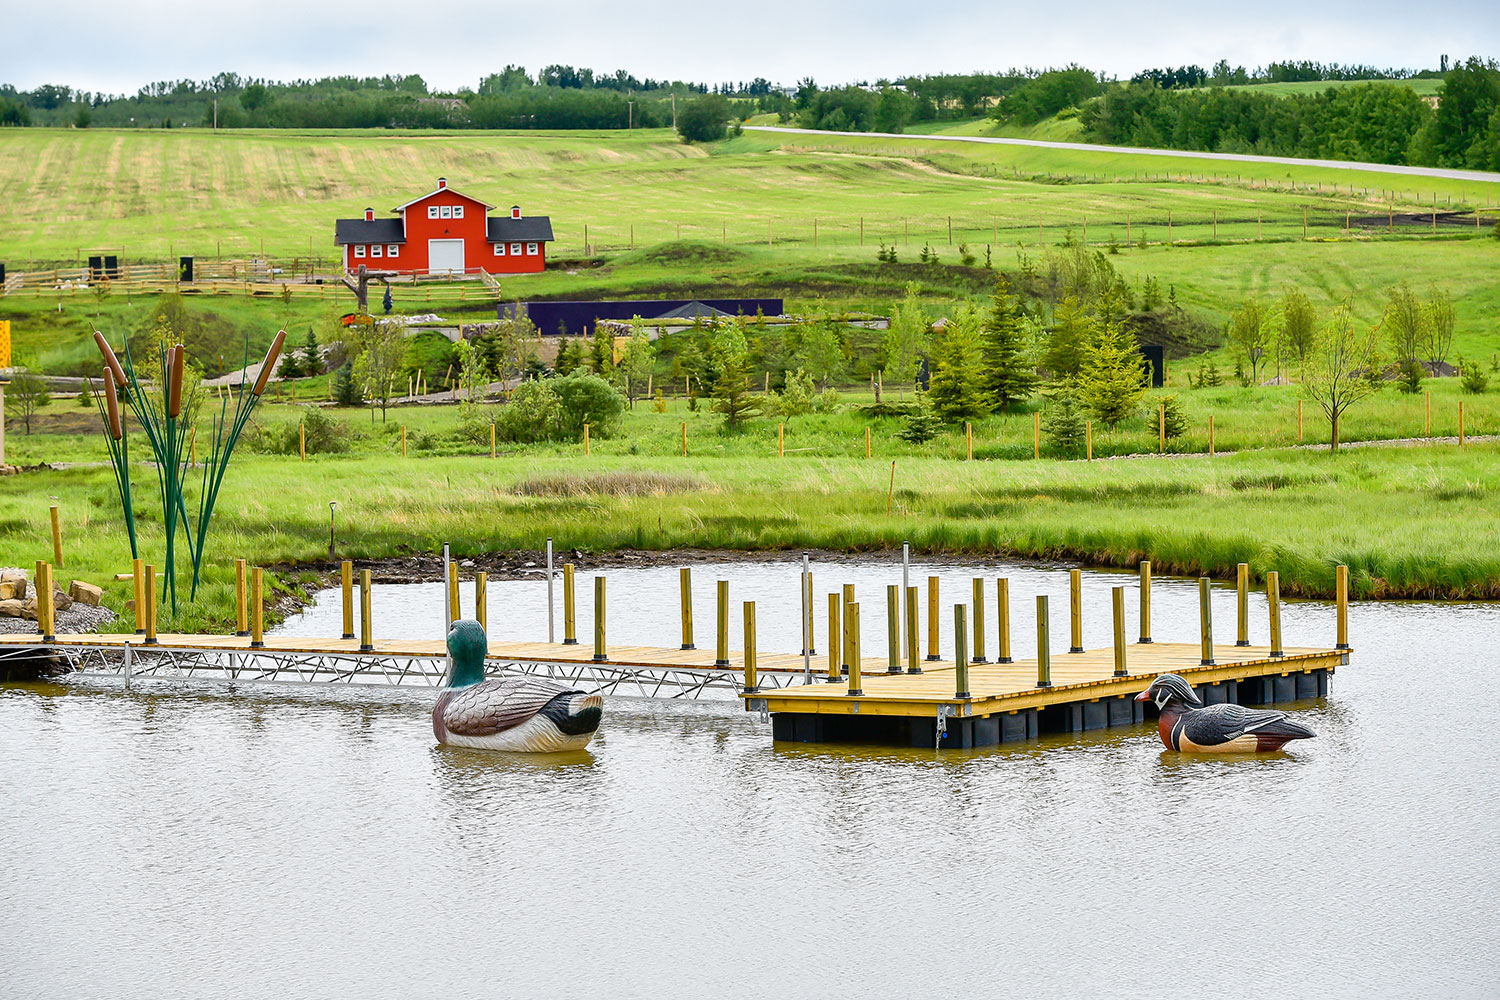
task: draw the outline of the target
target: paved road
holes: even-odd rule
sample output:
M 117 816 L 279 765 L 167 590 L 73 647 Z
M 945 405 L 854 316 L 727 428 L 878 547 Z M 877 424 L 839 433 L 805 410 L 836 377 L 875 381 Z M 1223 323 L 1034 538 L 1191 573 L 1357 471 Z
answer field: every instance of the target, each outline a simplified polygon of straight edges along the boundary
M 1101 152 L 1129 155 L 1144 155 L 1233 162 L 1303 166 L 1382 173 L 1428 178 L 1500 183 L 1500 173 L 1482 171 L 1315 159 L 1116 146 L 1000 137 L 824 131 L 775 126 L 745 126 L 745 130 L 793 135 L 871 137 L 1031 147 L 1076 151 Z

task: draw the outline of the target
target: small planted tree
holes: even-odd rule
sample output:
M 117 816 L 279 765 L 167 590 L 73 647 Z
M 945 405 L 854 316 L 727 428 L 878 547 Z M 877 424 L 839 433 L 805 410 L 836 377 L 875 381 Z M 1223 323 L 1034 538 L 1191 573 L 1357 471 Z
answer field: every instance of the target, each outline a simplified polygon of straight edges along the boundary
M 1136 412 L 1146 391 L 1144 361 L 1137 349 L 1133 334 L 1121 322 L 1107 321 L 1100 326 L 1098 335 L 1090 348 L 1083 368 L 1076 381 L 1079 400 L 1094 418 L 1114 429 L 1116 425 Z
M 997 276 L 991 307 L 985 317 L 981 338 L 984 370 L 984 387 L 992 404 L 997 411 L 1004 411 L 1029 398 L 1035 390 L 1039 380 L 1027 349 L 1024 321 L 1017 298 L 1011 294 L 1008 280 L 1002 274 Z
M 1318 330 L 1316 310 L 1308 296 L 1298 288 L 1290 287 L 1284 292 L 1279 304 L 1280 318 L 1279 357 L 1293 368 L 1300 367 L 1308 351 L 1315 341 Z
M 907 283 L 904 299 L 897 305 L 883 339 L 883 351 L 886 375 L 900 387 L 915 381 L 921 355 L 926 350 L 930 337 L 931 323 L 919 305 L 916 283 Z M 892 256 L 896 252 L 892 246 Z
M 1461 375 L 1461 389 L 1468 394 L 1481 394 L 1487 391 L 1489 379 L 1481 364 L 1469 362 L 1460 356 L 1458 363 Z
M 1422 305 L 1408 285 L 1403 282 L 1389 290 L 1381 326 L 1386 332 L 1398 365 L 1419 359 L 1427 340 L 1424 315 Z
M 620 367 L 624 377 L 629 404 L 632 410 L 638 394 L 646 389 L 647 383 L 655 368 L 655 353 L 647 331 L 640 318 L 636 317 L 632 321 L 632 332 L 622 358 Z
M 40 376 L 24 368 L 16 370 L 9 387 L 9 393 L 21 415 L 26 433 L 31 434 L 31 420 L 35 413 L 50 402 L 50 395 L 45 380 Z
M 942 426 L 942 420 L 935 412 L 926 393 L 918 392 L 916 408 L 909 414 L 902 429 L 898 433 L 899 438 L 911 444 L 919 445 L 924 444 L 936 436 Z
M 1174 393 L 1155 397 L 1147 422 L 1149 431 L 1153 433 L 1163 432 L 1165 437 L 1169 440 L 1177 438 L 1184 434 L 1187 428 L 1187 421 L 1178 397 Z
M 375 408 L 379 408 L 383 423 L 386 419 L 388 407 L 396 394 L 396 384 L 406 350 L 406 328 L 403 322 L 384 322 L 358 328 L 356 344 L 357 352 L 352 374 L 361 394 L 371 405 L 371 418 L 373 423 Z
M 1245 300 L 1231 317 L 1229 328 L 1229 341 L 1236 348 L 1237 358 L 1249 363 L 1248 376 L 1251 384 L 1259 384 L 1259 367 L 1264 360 L 1273 329 L 1272 317 L 1259 298 L 1252 297 Z
M 928 398 L 939 417 L 948 423 L 980 417 L 990 410 L 989 401 L 984 390 L 984 372 L 976 319 L 972 312 L 965 312 L 945 327 L 936 342 Z
M 1076 455 L 1083 449 L 1086 432 L 1084 417 L 1076 395 L 1078 389 L 1071 381 L 1054 385 L 1048 404 L 1043 413 L 1042 426 L 1049 442 L 1056 451 L 1065 455 Z
M 1444 363 L 1452 345 L 1456 323 L 1451 297 L 1446 291 L 1440 292 L 1434 289 L 1423 307 L 1423 329 L 1426 360 L 1435 367 Z
M 1330 422 L 1330 448 L 1337 451 L 1340 441 L 1339 432 L 1341 416 L 1354 404 L 1378 391 L 1380 383 L 1369 376 L 1376 358 L 1378 326 L 1362 332 L 1354 323 L 1348 301 L 1335 308 L 1328 322 L 1323 326 L 1302 368 L 1301 379 L 1304 391 L 1324 412 Z

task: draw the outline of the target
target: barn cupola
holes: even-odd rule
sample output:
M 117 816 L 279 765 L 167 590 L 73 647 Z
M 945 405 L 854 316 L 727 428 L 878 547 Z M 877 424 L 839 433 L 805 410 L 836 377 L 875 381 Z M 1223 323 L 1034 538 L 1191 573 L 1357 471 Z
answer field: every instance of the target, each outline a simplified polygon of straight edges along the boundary
M 521 211 L 519 205 L 513 205 L 511 209 L 511 219 L 521 219 Z
M 369 222 L 374 220 L 374 209 L 367 207 L 364 211 L 364 217 L 365 221 Z
M 439 177 L 437 180 L 437 186 L 438 190 L 443 190 L 447 188 L 448 184 L 446 177 Z

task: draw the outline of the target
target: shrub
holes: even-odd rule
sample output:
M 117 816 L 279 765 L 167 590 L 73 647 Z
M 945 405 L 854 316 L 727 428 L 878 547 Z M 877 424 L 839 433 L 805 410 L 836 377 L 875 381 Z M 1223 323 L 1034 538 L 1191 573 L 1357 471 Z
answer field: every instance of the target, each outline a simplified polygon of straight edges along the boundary
M 1470 394 L 1480 394 L 1486 392 L 1489 380 L 1480 364 L 1470 364 L 1464 358 L 1460 357 L 1457 362 L 1461 373 L 1461 387 L 1464 392 Z
M 911 444 L 923 444 L 935 437 L 942 425 L 942 421 L 934 411 L 925 393 L 919 393 L 916 404 L 908 415 L 903 429 L 898 432 L 898 437 Z
M 562 379 L 530 380 L 523 382 L 512 392 L 509 403 L 499 411 L 495 421 L 497 438 L 507 441 L 521 443 L 559 439 L 562 435 L 562 401 L 551 386 Z
M 770 398 L 767 409 L 775 415 L 786 417 L 800 416 L 813 412 L 817 396 L 812 377 L 801 367 L 794 372 L 787 372 L 783 390 Z
M 500 434 L 494 408 L 467 400 L 459 404 L 459 437 L 464 441 L 484 447 L 488 447 L 492 423 L 496 426 L 497 439 Z
M 299 425 L 305 429 L 307 454 L 331 454 L 347 452 L 350 447 L 350 431 L 344 423 L 331 417 L 321 408 L 314 406 L 303 406 L 300 419 L 272 425 L 253 425 L 247 436 L 247 443 L 253 450 L 273 454 L 298 455 L 300 445 Z
M 1155 433 L 1159 431 L 1158 422 L 1160 419 L 1164 425 L 1166 439 L 1175 439 L 1185 433 L 1187 426 L 1187 421 L 1176 394 L 1157 396 L 1152 402 L 1153 404 L 1147 422 L 1149 431 Z
M 684 104 L 677 114 L 677 130 L 684 142 L 711 142 L 725 138 L 730 111 L 729 102 L 721 95 L 706 94 Z
M 1419 391 L 1426 373 L 1421 364 L 1414 359 L 1408 359 L 1400 368 L 1397 381 L 1397 385 L 1401 392 L 1409 394 L 1414 394 Z
M 1071 386 L 1066 386 L 1057 392 L 1044 412 L 1042 425 L 1049 442 L 1058 452 L 1067 455 L 1076 455 L 1082 450 L 1086 431 L 1084 418 Z
M 626 406 L 625 398 L 602 378 L 590 373 L 577 372 L 568 376 L 549 380 L 550 387 L 560 400 L 561 408 L 560 424 L 563 436 L 569 439 L 581 439 L 584 423 L 590 424 L 592 436 L 608 437 L 615 432 Z

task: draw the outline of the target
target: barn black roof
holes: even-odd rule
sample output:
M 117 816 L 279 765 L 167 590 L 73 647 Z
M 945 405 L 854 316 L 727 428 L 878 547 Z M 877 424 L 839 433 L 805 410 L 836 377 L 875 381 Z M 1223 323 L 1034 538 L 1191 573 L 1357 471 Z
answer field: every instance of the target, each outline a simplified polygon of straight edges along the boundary
M 336 229 L 335 242 L 339 244 L 405 243 L 402 220 L 398 218 L 368 220 L 362 219 L 336 219 Z
M 518 219 L 506 216 L 488 219 L 488 242 L 495 243 L 514 241 L 546 242 L 554 240 L 550 217 L 546 216 L 525 217 Z

